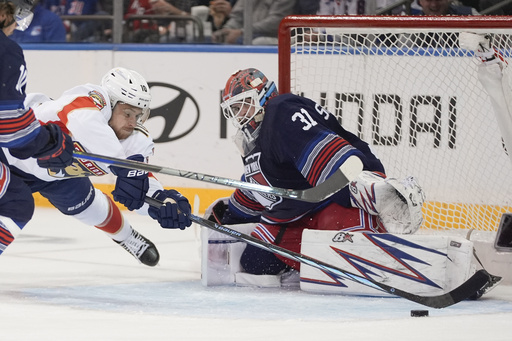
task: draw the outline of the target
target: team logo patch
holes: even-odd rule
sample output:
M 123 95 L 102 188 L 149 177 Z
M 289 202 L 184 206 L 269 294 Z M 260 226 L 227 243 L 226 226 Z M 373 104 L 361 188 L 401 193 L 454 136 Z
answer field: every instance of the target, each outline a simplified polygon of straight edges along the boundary
M 343 232 L 339 232 L 333 237 L 332 241 L 335 242 L 348 242 L 353 243 L 353 238 L 352 240 L 353 234 Z
M 103 95 L 97 91 L 93 90 L 88 93 L 88 95 L 93 101 L 96 107 L 100 110 L 104 108 L 106 106 L 106 102 Z
M 246 181 L 250 183 L 263 185 L 266 186 L 271 186 L 261 171 L 260 160 L 261 152 L 257 152 L 246 157 L 244 161 L 245 164 L 245 168 L 244 172 L 246 177 Z M 283 199 L 282 198 L 270 193 L 253 192 L 256 199 L 261 205 L 270 210 L 277 204 L 281 203 Z
M 64 169 L 48 169 L 48 174 L 53 177 L 60 178 L 73 178 L 78 177 L 101 176 L 109 173 L 102 169 L 97 163 L 92 161 L 79 159 L 75 158 L 73 163 L 69 166 Z M 74 146 L 75 150 L 84 152 L 85 150 L 78 141 L 74 141 Z
M 450 246 L 458 248 L 459 248 L 463 245 L 459 242 L 453 241 L 450 241 Z

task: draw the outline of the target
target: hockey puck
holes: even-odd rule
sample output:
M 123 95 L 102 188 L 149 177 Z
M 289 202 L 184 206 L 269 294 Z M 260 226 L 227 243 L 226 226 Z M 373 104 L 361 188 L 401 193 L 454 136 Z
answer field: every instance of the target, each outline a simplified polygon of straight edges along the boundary
M 428 317 L 429 315 L 429 311 L 427 310 L 411 310 L 411 317 Z

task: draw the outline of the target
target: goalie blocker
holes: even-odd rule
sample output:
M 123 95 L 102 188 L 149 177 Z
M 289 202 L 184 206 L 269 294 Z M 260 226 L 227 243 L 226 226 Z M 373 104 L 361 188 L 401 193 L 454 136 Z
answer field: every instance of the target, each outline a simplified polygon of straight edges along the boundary
M 302 237 L 301 253 L 353 273 L 359 273 L 372 279 L 397 288 L 405 288 L 411 293 L 433 295 L 447 292 L 457 287 L 476 272 L 476 264 L 472 263 L 473 243 L 459 236 L 411 235 L 378 234 L 368 233 L 350 233 L 334 231 L 305 230 Z M 298 274 L 294 272 L 287 272 L 277 275 L 251 275 L 244 272 L 240 265 L 240 257 L 247 244 L 236 239 L 208 229 L 202 229 L 202 285 L 207 286 L 230 285 L 266 287 L 299 286 L 302 290 L 314 293 L 326 293 L 355 295 L 388 296 L 371 288 L 355 282 L 336 278 L 316 268 L 301 263 L 300 282 Z M 230 225 L 230 228 L 249 235 L 255 224 Z M 210 208 L 205 215 L 210 216 Z

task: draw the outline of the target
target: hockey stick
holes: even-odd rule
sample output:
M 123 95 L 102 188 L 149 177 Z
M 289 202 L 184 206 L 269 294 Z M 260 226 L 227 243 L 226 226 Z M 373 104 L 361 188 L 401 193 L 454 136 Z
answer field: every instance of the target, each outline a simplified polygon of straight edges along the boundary
M 483 269 L 478 271 L 470 278 L 458 287 L 447 293 L 435 296 L 421 296 L 398 289 L 365 277 L 361 275 L 355 274 L 303 254 L 294 252 L 273 244 L 267 243 L 261 240 L 200 217 L 191 214 L 189 217 L 194 222 L 205 227 L 224 234 L 262 249 L 282 256 L 289 259 L 311 266 L 328 273 L 338 278 L 350 280 L 369 287 L 433 308 L 444 308 L 450 306 L 477 294 L 483 290 L 487 290 L 495 284 L 495 276 L 490 275 L 487 271 Z M 148 197 L 144 200 L 152 206 L 159 207 L 163 204 L 161 201 Z
M 193 172 L 158 166 L 136 161 L 116 158 L 78 151 L 74 151 L 73 157 L 81 159 L 100 162 L 120 167 L 170 175 L 189 179 L 217 184 L 240 189 L 244 189 L 307 202 L 318 202 L 323 201 L 343 188 L 361 172 L 363 166 L 361 161 L 358 157 L 352 156 L 347 159 L 339 169 L 322 183 L 312 188 L 301 190 L 297 190 L 272 187 L 226 178 Z

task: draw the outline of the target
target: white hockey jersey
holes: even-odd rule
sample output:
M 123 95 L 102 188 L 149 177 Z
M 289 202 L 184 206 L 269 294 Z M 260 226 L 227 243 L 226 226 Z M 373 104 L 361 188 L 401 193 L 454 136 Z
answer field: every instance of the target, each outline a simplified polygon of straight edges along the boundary
M 66 91 L 57 99 L 53 100 L 42 94 L 28 94 L 24 104 L 32 107 L 38 120 L 44 123 L 53 122 L 57 124 L 72 137 L 76 150 L 84 151 L 116 158 L 126 158 L 131 155 L 140 154 L 147 160 L 149 156 L 153 155 L 154 143 L 149 133 L 142 125 L 138 125 L 126 140 L 118 140 L 113 129 L 107 124 L 112 115 L 112 110 L 107 92 L 100 85 L 86 84 L 78 86 Z M 36 159 L 32 158 L 22 160 L 12 157 L 4 147 L 5 153 L 11 165 L 44 181 L 55 181 L 72 177 L 99 176 L 107 174 L 111 172 L 107 164 L 96 162 L 75 159 L 74 163 L 63 170 L 57 172 L 52 170 L 39 167 Z M 163 187 L 155 179 L 150 177 L 150 194 Z

